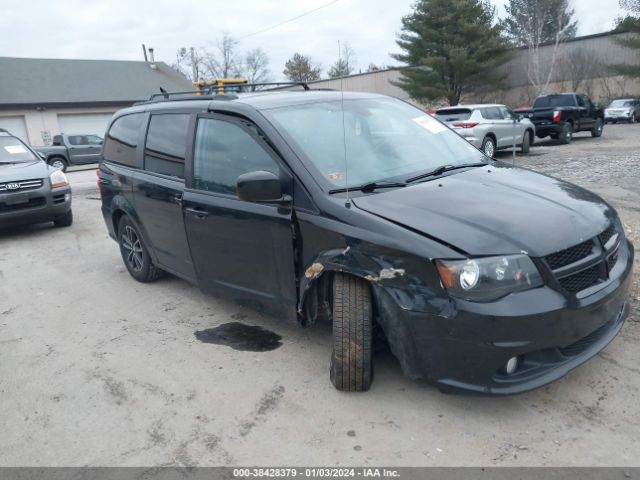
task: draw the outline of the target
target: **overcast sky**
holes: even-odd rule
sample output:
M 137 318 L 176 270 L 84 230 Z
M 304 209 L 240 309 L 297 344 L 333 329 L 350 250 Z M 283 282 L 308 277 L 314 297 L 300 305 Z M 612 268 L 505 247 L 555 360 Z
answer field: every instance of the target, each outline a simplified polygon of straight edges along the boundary
M 98 1 L 76 0 L 0 0 L 0 56 L 19 57 L 143 60 L 141 43 L 155 48 L 156 60 L 174 63 L 176 51 L 181 47 L 212 47 L 224 31 L 241 40 L 240 47 L 242 51 L 257 47 L 264 49 L 270 58 L 270 66 L 274 79 L 281 79 L 285 61 L 296 51 L 309 55 L 322 64 L 323 74 L 337 58 L 338 40 L 349 41 L 357 56 L 357 68 L 365 69 L 371 63 L 386 65 L 395 63 L 388 53 L 397 51 L 395 36 L 400 29 L 402 16 L 410 12 L 413 0 L 340 0 L 296 20 L 266 31 L 262 30 L 329 3 L 332 0 L 276 1 L 252 0 L 201 0 L 106 0 Z M 584 35 L 610 30 L 616 17 L 620 14 L 617 0 L 572 0 L 579 24 L 578 35 Z M 492 0 L 502 15 L 506 0 Z

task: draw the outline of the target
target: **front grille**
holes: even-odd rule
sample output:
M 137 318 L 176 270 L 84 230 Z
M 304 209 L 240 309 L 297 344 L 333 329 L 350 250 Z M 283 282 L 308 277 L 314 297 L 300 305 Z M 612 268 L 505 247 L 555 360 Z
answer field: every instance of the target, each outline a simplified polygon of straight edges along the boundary
M 612 322 L 608 322 L 586 336 L 567 346 L 559 348 L 559 349 L 563 356 L 569 357 L 578 355 L 586 350 L 603 336 L 610 327 Z
M 589 256 L 593 251 L 594 244 L 592 240 L 589 240 L 582 243 L 558 252 L 545 256 L 544 259 L 552 270 L 557 269 L 578 261 Z
M 34 180 L 24 180 L 16 182 L 10 182 L 0 183 L 0 192 L 5 193 L 10 193 L 23 191 L 36 189 L 42 187 L 43 183 L 43 179 L 36 179 Z M 18 188 L 9 188 L 16 186 Z
M 43 197 L 30 198 L 28 202 L 14 204 L 0 203 L 0 213 L 10 211 L 14 211 L 32 208 L 43 206 L 46 204 L 46 199 Z
M 618 258 L 618 251 L 616 250 L 615 252 L 608 257 L 606 261 L 607 265 L 607 272 L 611 272 L 617 262 Z
M 576 293 L 594 285 L 598 283 L 602 280 L 601 275 L 600 264 L 597 264 L 589 268 L 563 278 L 559 279 L 560 285 L 566 290 L 572 293 Z
M 607 245 L 606 244 L 613 236 L 616 232 L 615 224 L 611 224 L 608 228 L 599 235 L 599 238 L 603 245 Z

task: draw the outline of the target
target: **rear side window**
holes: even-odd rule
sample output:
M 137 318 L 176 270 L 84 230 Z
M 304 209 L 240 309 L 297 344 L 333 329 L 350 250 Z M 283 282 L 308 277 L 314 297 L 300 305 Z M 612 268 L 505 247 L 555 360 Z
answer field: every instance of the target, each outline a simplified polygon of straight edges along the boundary
M 458 121 L 463 120 L 467 120 L 471 117 L 472 111 L 471 109 L 452 109 L 440 110 L 436 112 L 436 115 L 439 120 L 447 122 Z
M 136 149 L 140 130 L 144 117 L 143 113 L 124 115 L 116 119 L 112 125 L 108 133 L 104 143 L 104 159 L 129 166 L 136 166 Z
M 279 168 L 276 162 L 262 146 L 246 131 L 237 124 L 214 119 L 200 119 L 198 122 L 194 155 L 194 187 L 198 189 L 212 192 L 235 195 L 237 178 L 244 173 L 261 170 L 279 174 Z
M 494 119 L 496 120 L 503 119 L 503 117 L 498 107 L 489 107 L 481 109 L 481 111 L 483 118 L 488 119 Z
M 144 160 L 145 170 L 156 173 L 180 178 L 184 178 L 184 170 L 190 114 L 159 114 L 151 116 L 146 141 Z
M 76 146 L 77 145 L 86 145 L 88 142 L 86 136 L 73 135 L 68 137 L 68 140 L 69 144 Z

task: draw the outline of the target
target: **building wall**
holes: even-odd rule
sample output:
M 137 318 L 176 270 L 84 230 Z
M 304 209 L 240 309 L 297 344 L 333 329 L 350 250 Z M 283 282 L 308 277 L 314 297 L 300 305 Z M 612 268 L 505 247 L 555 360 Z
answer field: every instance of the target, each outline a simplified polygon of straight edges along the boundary
M 85 108 L 61 108 L 37 110 L 35 108 L 27 109 L 5 110 L 0 110 L 0 118 L 5 117 L 23 117 L 25 122 L 28 138 L 26 139 L 31 146 L 43 146 L 48 143 L 53 136 L 61 133 L 58 118 L 58 114 L 113 114 L 119 108 L 107 107 L 95 108 L 87 107 Z M 72 132 L 75 133 L 84 133 L 82 132 Z

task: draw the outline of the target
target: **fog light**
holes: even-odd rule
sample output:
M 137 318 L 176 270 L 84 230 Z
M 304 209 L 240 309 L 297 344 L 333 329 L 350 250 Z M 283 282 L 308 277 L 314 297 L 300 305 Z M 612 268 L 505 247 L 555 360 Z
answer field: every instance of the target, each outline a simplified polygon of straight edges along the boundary
M 506 364 L 505 363 L 504 372 L 507 374 L 511 374 L 515 372 L 518 366 L 518 357 L 513 357 L 508 360 Z
M 64 197 L 65 201 L 69 201 L 71 197 L 72 196 L 68 193 L 66 193 Z

